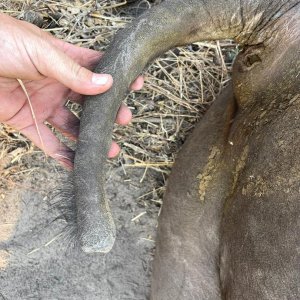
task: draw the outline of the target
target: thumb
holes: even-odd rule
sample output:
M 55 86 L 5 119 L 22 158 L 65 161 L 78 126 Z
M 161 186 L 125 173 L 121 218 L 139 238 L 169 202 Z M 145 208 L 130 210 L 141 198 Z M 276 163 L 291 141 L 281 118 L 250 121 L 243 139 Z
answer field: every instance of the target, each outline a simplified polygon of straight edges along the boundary
M 49 43 L 49 49 L 47 56 L 47 62 L 41 70 L 38 70 L 44 75 L 53 78 L 57 80 L 75 92 L 80 94 L 89 95 L 93 95 L 106 92 L 112 85 L 113 81 L 112 76 L 108 74 L 97 74 L 92 72 L 86 68 L 80 65 L 66 54 Z

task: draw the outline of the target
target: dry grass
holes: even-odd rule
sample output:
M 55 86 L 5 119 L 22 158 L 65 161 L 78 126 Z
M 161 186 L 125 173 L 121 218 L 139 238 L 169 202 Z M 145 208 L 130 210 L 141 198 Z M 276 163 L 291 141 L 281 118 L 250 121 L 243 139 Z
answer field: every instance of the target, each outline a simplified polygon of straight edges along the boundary
M 205 112 L 227 82 L 230 76 L 232 61 L 237 51 L 236 47 L 230 40 L 220 42 L 197 43 L 184 48 L 180 48 L 170 51 L 153 63 L 145 74 L 145 86 L 142 91 L 130 94 L 126 100 L 128 105 L 133 111 L 134 119 L 131 125 L 126 127 L 116 126 L 114 133 L 114 137 L 121 146 L 123 150 L 118 159 L 111 162 L 116 165 L 122 165 L 125 169 L 134 167 L 155 170 L 163 175 L 168 173 L 173 163 L 176 153 L 195 124 Z M 137 2 L 140 7 L 148 7 L 160 1 L 135 1 L 129 8 L 125 1 L 78 1 L 64 0 L 26 1 L 13 0 L 0 2 L 0 11 L 8 13 L 17 18 L 31 20 L 56 36 L 67 41 L 81 46 L 104 50 L 115 32 L 126 25 L 131 19 L 131 14 L 136 11 Z M 0 169 L 1 177 L 0 188 L 7 189 L 11 187 L 14 182 L 23 180 L 21 174 L 30 168 L 25 157 L 37 150 L 19 134 L 0 124 Z M 158 186 L 158 191 L 163 190 Z

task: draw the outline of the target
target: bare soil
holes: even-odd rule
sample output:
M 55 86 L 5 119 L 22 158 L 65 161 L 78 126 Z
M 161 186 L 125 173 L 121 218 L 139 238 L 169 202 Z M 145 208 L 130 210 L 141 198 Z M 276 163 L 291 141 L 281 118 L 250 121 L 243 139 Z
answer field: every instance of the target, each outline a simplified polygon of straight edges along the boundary
M 6 207 L 4 211 L 5 215 L 13 215 L 9 231 L 0 244 L 0 292 L 3 299 L 87 299 L 148 299 L 150 283 L 151 263 L 153 257 L 156 221 L 159 208 L 154 202 L 144 200 L 144 195 L 156 186 L 156 179 L 150 171 L 145 177 L 142 170 L 131 171 L 125 175 L 121 168 L 114 168 L 110 173 L 110 177 L 107 182 L 107 190 L 117 227 L 117 240 L 112 251 L 106 255 L 97 254 L 93 255 L 86 255 L 69 245 L 70 240 L 66 236 L 67 220 L 63 210 L 58 209 L 52 202 L 60 199 L 52 198 L 52 192 L 65 178 L 57 179 L 57 172 L 62 173 L 56 166 L 44 166 L 43 172 L 36 172 L 32 175 L 39 184 L 33 189 L 21 188 L 12 192 L 6 196 Z M 27 184 L 32 186 L 32 182 Z

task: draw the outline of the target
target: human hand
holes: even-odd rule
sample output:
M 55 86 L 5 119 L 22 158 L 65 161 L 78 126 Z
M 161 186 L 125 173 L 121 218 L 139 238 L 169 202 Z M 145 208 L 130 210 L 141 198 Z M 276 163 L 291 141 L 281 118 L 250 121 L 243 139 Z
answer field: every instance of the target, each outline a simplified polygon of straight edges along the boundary
M 68 168 L 72 169 L 74 152 L 58 139 L 45 123 L 49 123 L 70 139 L 77 139 L 79 131 L 79 120 L 65 105 L 67 99 L 82 104 L 82 95 L 93 95 L 106 92 L 112 85 L 113 79 L 109 74 L 95 74 L 90 71 L 101 58 L 101 54 L 96 51 L 75 46 L 55 38 L 30 23 L 18 20 L 0 13 L 0 122 L 8 124 L 22 133 L 47 154 L 55 159 Z M 118 124 L 125 125 L 129 123 L 132 116 L 130 110 L 123 104 L 119 110 L 116 120 Z M 119 152 L 121 148 L 113 141 L 107 157 L 115 157 Z M 138 77 L 131 87 L 134 91 L 140 89 L 143 84 L 143 77 Z M 21 79 L 29 96 L 30 103 L 25 93 L 17 79 Z M 30 107 L 31 103 L 33 112 Z

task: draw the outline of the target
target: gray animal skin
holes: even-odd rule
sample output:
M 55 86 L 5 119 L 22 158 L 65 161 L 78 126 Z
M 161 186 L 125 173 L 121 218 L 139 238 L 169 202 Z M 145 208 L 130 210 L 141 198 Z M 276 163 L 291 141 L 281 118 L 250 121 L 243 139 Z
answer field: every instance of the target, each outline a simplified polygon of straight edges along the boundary
M 300 124 L 299 120 L 300 102 L 299 90 L 300 0 L 218 0 L 166 0 L 136 19 L 130 26 L 118 33 L 96 69 L 97 72 L 110 73 L 114 79 L 114 87 L 104 95 L 88 97 L 85 102 L 75 160 L 74 180 L 79 240 L 84 252 L 107 252 L 112 248 L 115 237 L 115 229 L 104 192 L 104 165 L 110 142 L 114 119 L 119 106 L 131 83 L 154 58 L 174 47 L 198 41 L 231 38 L 240 44 L 242 49 L 234 65 L 232 82 L 211 108 L 184 145 L 179 155 L 170 177 L 159 222 L 157 246 L 153 273 L 152 300 L 185 299 L 256 299 L 300 299 L 300 261 L 299 257 L 300 207 L 299 195 L 300 187 Z

